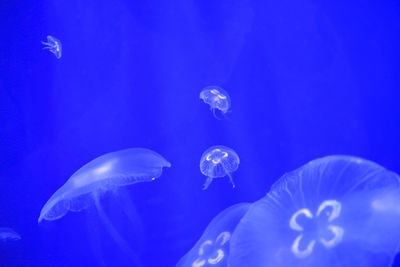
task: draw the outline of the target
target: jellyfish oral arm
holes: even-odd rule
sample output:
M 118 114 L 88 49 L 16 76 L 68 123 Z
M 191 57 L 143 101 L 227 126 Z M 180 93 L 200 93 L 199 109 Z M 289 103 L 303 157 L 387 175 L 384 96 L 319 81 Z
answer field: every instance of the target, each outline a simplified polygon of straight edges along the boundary
M 95 205 L 100 217 L 104 224 L 106 229 L 114 240 L 127 256 L 129 256 L 134 263 L 135 261 L 136 266 L 140 266 L 139 261 L 134 251 L 133 251 L 128 243 L 117 230 L 112 223 L 108 217 L 105 213 L 102 207 L 100 201 L 99 196 L 96 192 L 93 196 Z
M 211 109 L 213 113 L 213 115 L 217 120 L 221 120 L 216 114 L 216 109 L 217 108 L 213 107 Z
M 232 175 L 228 172 L 226 172 L 228 177 L 229 177 L 231 183 L 233 188 L 235 188 L 235 184 L 233 180 Z
M 47 49 L 51 49 L 51 47 L 52 45 L 46 42 L 41 41 L 42 44 L 45 45 L 42 49 L 46 50 Z
M 203 190 L 206 190 L 209 186 L 211 183 L 213 179 L 214 178 L 208 177 L 207 177 L 206 181 L 203 186 Z

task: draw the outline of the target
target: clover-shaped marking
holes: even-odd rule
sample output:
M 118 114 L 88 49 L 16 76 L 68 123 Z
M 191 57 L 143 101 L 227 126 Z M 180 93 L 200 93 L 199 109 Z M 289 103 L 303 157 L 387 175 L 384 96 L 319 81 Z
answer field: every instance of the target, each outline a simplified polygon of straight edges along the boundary
M 225 244 L 229 241 L 231 236 L 229 232 L 226 231 L 219 234 L 214 242 L 211 240 L 207 240 L 202 243 L 199 249 L 198 254 L 198 258 L 193 262 L 192 267 L 199 267 L 203 266 L 207 263 L 212 264 L 216 264 L 221 261 L 224 257 L 225 256 L 224 251 L 222 248 L 224 244 Z
M 332 225 L 331 222 L 340 216 L 341 208 L 341 203 L 335 200 L 326 200 L 320 204 L 315 215 L 312 214 L 310 210 L 303 208 L 294 213 L 290 219 L 289 224 L 290 228 L 296 231 L 301 232 L 295 239 L 292 245 L 291 249 L 295 256 L 299 258 L 305 258 L 311 254 L 316 243 L 319 242 L 326 248 L 331 248 L 335 246 L 340 243 L 343 237 L 344 231 L 342 227 L 336 225 Z M 300 243 L 305 239 L 304 226 L 300 225 L 298 221 L 299 216 L 303 216 L 309 220 L 314 220 L 316 227 L 322 227 L 325 229 L 316 229 L 316 236 L 310 240 L 304 249 L 300 249 Z M 332 238 L 326 238 L 325 236 L 321 236 L 321 232 L 329 231 Z M 307 238 L 308 240 L 311 238 Z
M 228 153 L 224 151 L 220 150 L 222 149 L 216 148 L 218 149 L 214 149 L 208 156 L 207 154 L 206 160 L 209 161 L 211 160 L 214 164 L 217 164 L 221 162 L 222 158 L 226 158 L 228 157 Z

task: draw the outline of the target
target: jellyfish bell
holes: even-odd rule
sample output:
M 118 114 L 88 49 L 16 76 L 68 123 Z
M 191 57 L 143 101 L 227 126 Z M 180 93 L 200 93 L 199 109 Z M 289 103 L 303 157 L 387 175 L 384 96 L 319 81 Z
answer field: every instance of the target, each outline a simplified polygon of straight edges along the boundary
M 140 182 L 146 182 L 151 181 L 161 176 L 163 167 L 171 167 L 170 163 L 157 153 L 148 149 L 140 148 L 132 148 L 103 155 L 93 160 L 82 167 L 71 176 L 64 185 L 57 190 L 47 202 L 42 209 L 38 221 L 47 220 L 55 220 L 60 218 L 65 215 L 68 211 L 79 211 L 85 209 L 90 203 L 90 199 L 97 199 L 102 192 L 113 190 L 119 187 Z
M 231 173 L 237 170 L 240 162 L 240 160 L 236 152 L 232 149 L 228 147 L 219 145 L 208 148 L 202 155 L 200 161 L 200 170 L 207 178 L 203 188 L 204 190 L 208 188 L 214 178 L 218 178 L 228 176 L 233 187 L 235 187 Z
M 226 209 L 217 215 L 209 224 L 203 234 L 195 245 L 185 256 L 181 258 L 176 267 L 186 267 L 227 266 L 227 259 L 229 256 L 229 246 L 231 237 L 237 225 L 250 206 L 250 203 L 239 203 Z
M 115 192 L 121 187 L 141 182 L 147 182 L 152 181 L 161 176 L 163 167 L 171 167 L 170 163 L 157 153 L 148 149 L 140 148 L 132 148 L 110 153 L 101 156 L 91 161 L 82 167 L 71 176 L 64 185 L 59 188 L 50 198 L 41 210 L 38 222 L 45 220 L 55 220 L 61 218 L 69 211 L 81 211 L 93 205 L 97 208 L 99 214 L 107 229 L 114 239 L 127 254 L 131 254 L 129 246 L 121 235 L 117 231 L 104 211 L 100 201 L 101 194 L 111 191 Z
M 217 110 L 221 111 L 222 115 L 228 112 L 231 106 L 231 102 L 229 94 L 223 89 L 221 87 L 217 86 L 206 86 L 200 93 L 200 97 L 204 102 L 205 103 L 209 105 L 211 110 L 212 110 L 214 117 L 218 119 L 215 112 Z
M 229 263 L 231 267 L 242 266 L 266 267 L 295 266 L 301 267 L 310 266 L 391 266 L 392 262 L 400 244 L 400 180 L 398 175 L 372 162 L 349 156 L 331 156 L 315 160 L 292 172 L 286 174 L 276 182 L 266 196 L 253 204 L 241 221 L 232 237 Z

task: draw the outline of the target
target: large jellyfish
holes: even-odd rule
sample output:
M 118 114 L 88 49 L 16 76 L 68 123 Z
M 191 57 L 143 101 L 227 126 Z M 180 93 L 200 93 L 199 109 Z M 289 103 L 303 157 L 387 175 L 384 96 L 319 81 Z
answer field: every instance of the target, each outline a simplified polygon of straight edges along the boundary
M 13 229 L 4 227 L 0 227 L 0 241 L 16 241 L 21 239 L 21 236 L 16 232 Z
M 157 153 L 148 149 L 140 148 L 132 148 L 103 155 L 93 160 L 82 167 L 71 176 L 64 185 L 57 190 L 46 203 L 42 209 L 38 220 L 39 224 L 42 220 L 55 220 L 61 218 L 69 211 L 80 211 L 94 204 L 97 209 L 102 220 L 113 238 L 128 255 L 132 255 L 129 246 L 123 237 L 117 231 L 105 213 L 100 203 L 99 199 L 102 193 L 112 190 L 116 190 L 119 187 L 141 182 L 146 182 L 154 180 L 161 175 L 163 167 L 171 167 L 170 163 Z
M 60 41 L 56 38 L 52 36 L 48 35 L 47 38 L 47 42 L 43 42 L 42 40 L 42 44 L 46 46 L 43 47 L 43 49 L 47 49 L 56 56 L 57 59 L 60 59 L 62 55 L 62 45 Z
M 241 203 L 232 206 L 219 213 L 210 223 L 199 240 L 191 250 L 178 262 L 177 267 L 186 267 L 227 266 L 227 259 L 229 255 L 229 247 L 231 236 L 240 220 L 245 214 L 250 206 L 250 203 Z
M 211 110 L 212 110 L 214 117 L 217 118 L 216 113 L 215 114 L 216 109 L 220 110 L 223 114 L 227 113 L 230 108 L 231 104 L 231 101 L 229 95 L 225 90 L 218 86 L 207 86 L 201 91 L 200 95 L 200 99 L 202 99 L 205 103 L 209 105 Z
M 200 170 L 207 178 L 203 188 L 203 190 L 207 189 L 210 184 L 214 178 L 228 176 L 233 187 L 235 187 L 231 173 L 237 170 L 240 160 L 236 152 L 230 148 L 223 146 L 219 145 L 208 148 L 202 155 L 200 162 Z
M 367 267 L 380 266 L 391 266 L 395 254 L 399 247 L 400 235 L 400 183 L 399 176 L 372 162 L 351 156 L 329 156 L 311 162 L 296 170 L 285 175 L 277 181 L 266 196 L 252 205 L 236 229 L 231 242 L 230 266 L 277 267 L 298 266 L 350 267 L 359 266 Z

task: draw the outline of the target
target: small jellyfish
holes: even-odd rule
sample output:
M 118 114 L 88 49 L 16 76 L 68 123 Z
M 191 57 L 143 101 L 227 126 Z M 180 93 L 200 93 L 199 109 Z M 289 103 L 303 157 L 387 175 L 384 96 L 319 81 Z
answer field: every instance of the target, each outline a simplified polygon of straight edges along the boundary
M 47 49 L 55 55 L 57 59 L 60 59 L 62 55 L 62 46 L 61 41 L 56 38 L 52 36 L 48 35 L 47 38 L 47 42 L 43 42 L 42 40 L 42 44 L 46 46 L 44 47 L 43 48 L 43 49 Z
M 214 117 L 218 119 L 215 112 L 216 109 L 220 110 L 223 114 L 227 113 L 230 108 L 231 104 L 231 102 L 230 98 L 228 94 L 225 90 L 220 87 L 216 86 L 207 86 L 201 91 L 200 95 L 200 99 L 202 99 L 205 103 L 209 105 L 211 110 L 212 110 Z
M 12 241 L 16 241 L 21 239 L 21 236 L 16 232 L 13 229 L 9 228 L 4 228 L 0 227 L 0 241 L 5 241 L 3 242 Z
M 161 176 L 163 167 L 171 167 L 170 163 L 157 153 L 148 149 L 140 148 L 131 148 L 103 155 L 91 161 L 82 167 L 71 176 L 64 185 L 57 190 L 46 203 L 42 209 L 38 220 L 39 224 L 42 220 L 55 220 L 61 218 L 69 211 L 81 211 L 93 204 L 96 208 L 107 229 L 116 242 L 124 251 L 128 255 L 134 255 L 126 241 L 119 233 L 113 225 L 100 204 L 100 198 L 101 194 L 111 190 L 115 191 L 120 187 L 142 182 L 152 181 Z
M 250 206 L 250 203 L 241 203 L 232 206 L 219 213 L 209 224 L 201 237 L 195 245 L 178 263 L 175 267 L 195 267 L 218 266 L 220 267 L 227 266 L 227 259 L 229 255 L 229 247 L 230 239 L 237 225 Z
M 207 189 L 210 184 L 214 178 L 228 176 L 233 187 L 235 187 L 231 174 L 232 172 L 236 171 L 239 165 L 240 160 L 236 152 L 230 148 L 223 146 L 214 146 L 207 149 L 203 154 L 200 160 L 200 170 L 207 178 L 203 188 L 203 190 Z
M 229 264 L 233 267 L 243 266 L 262 267 L 285 267 L 289 266 L 306 267 L 318 266 L 331 267 L 337 266 L 346 267 L 362 266 L 366 267 L 381 266 L 391 266 L 400 244 L 400 179 L 398 175 L 372 162 L 351 156 L 331 156 L 315 160 L 292 172 L 286 174 L 276 182 L 266 196 L 252 205 L 237 227 L 232 237 Z

